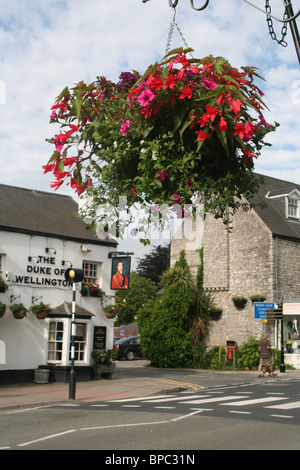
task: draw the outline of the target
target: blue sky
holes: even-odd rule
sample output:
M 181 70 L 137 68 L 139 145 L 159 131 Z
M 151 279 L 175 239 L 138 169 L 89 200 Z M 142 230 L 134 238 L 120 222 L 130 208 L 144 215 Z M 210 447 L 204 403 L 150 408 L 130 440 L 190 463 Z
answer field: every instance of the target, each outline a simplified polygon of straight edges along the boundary
M 92 82 L 97 75 L 104 75 L 115 81 L 121 72 L 133 69 L 143 72 L 146 67 L 164 55 L 170 23 L 173 16 L 168 0 L 151 0 L 144 4 L 141 0 L 19 0 L 2 0 L 0 22 L 0 183 L 41 190 L 50 191 L 51 175 L 43 175 L 42 165 L 46 164 L 52 152 L 52 147 L 44 140 L 52 136 L 53 129 L 49 122 L 50 108 L 55 98 L 66 85 L 70 86 L 81 80 Z M 211 54 L 225 57 L 235 66 L 252 65 L 258 67 L 266 82 L 257 83 L 265 93 L 264 99 L 270 110 L 265 113 L 266 120 L 270 122 L 278 121 L 281 125 L 277 132 L 267 138 L 274 146 L 266 149 L 256 162 L 256 172 L 300 183 L 300 69 L 289 27 L 286 39 L 288 47 L 282 48 L 269 36 L 265 15 L 241 0 L 211 0 L 209 5 L 203 12 L 196 12 L 191 8 L 188 0 L 179 0 L 176 10 L 176 20 L 187 42 L 195 51 L 194 56 L 201 57 Z M 272 13 L 282 19 L 283 11 L 283 1 L 271 0 Z M 171 48 L 183 46 L 180 35 L 175 32 Z M 274 31 L 280 38 L 282 24 L 274 21 Z M 300 9 L 300 0 L 293 0 L 294 13 Z M 259 7 L 264 7 L 264 0 L 251 0 Z M 204 4 L 204 0 L 194 0 L 195 6 Z M 60 189 L 60 193 L 70 193 L 69 187 Z

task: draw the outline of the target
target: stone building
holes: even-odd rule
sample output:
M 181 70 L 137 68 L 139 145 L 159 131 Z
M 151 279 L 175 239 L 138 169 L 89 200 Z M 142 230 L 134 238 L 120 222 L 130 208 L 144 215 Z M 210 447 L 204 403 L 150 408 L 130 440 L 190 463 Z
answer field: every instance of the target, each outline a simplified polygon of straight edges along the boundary
M 211 214 L 207 214 L 203 223 L 201 236 L 197 235 L 199 245 L 195 249 L 200 248 L 202 240 L 204 255 L 204 289 L 210 293 L 215 305 L 223 311 L 220 315 L 211 315 L 208 332 L 205 341 L 208 346 L 225 346 L 229 344 L 241 345 L 251 337 L 260 338 L 264 331 L 269 333 L 273 346 L 279 347 L 279 339 L 280 322 L 270 320 L 266 323 L 255 314 L 255 306 L 251 300 L 252 296 L 261 295 L 264 302 L 275 303 L 282 299 L 284 318 L 283 326 L 286 361 L 300 368 L 300 338 L 299 333 L 300 317 L 300 185 L 265 176 L 264 181 L 252 202 L 265 205 L 265 207 L 256 206 L 248 211 L 238 210 L 233 218 L 231 230 L 227 230 L 221 219 L 214 218 Z M 175 262 L 181 249 L 187 249 L 187 261 L 193 260 L 192 267 L 195 273 L 195 261 L 199 263 L 199 256 L 191 248 L 191 241 L 183 237 L 171 243 L 171 265 Z M 237 307 L 233 300 L 234 297 L 244 297 L 246 302 L 243 308 Z

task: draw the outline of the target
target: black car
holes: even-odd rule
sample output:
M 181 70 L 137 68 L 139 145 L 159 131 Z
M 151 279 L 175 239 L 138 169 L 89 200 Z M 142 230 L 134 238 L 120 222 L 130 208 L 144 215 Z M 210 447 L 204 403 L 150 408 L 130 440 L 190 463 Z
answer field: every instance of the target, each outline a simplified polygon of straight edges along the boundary
M 125 358 L 128 360 L 134 360 L 136 356 L 141 357 L 142 357 L 142 353 L 138 336 L 133 336 L 129 337 L 125 337 L 116 342 L 114 348 L 118 355 L 118 359 Z

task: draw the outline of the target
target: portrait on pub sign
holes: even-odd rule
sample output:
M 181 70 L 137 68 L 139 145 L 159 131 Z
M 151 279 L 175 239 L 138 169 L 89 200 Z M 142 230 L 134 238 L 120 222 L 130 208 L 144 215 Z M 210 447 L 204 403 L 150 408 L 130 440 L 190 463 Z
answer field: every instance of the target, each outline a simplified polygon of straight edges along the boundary
M 111 289 L 129 289 L 130 273 L 130 269 L 131 257 L 119 257 L 117 258 L 112 258 L 112 262 L 111 283 Z

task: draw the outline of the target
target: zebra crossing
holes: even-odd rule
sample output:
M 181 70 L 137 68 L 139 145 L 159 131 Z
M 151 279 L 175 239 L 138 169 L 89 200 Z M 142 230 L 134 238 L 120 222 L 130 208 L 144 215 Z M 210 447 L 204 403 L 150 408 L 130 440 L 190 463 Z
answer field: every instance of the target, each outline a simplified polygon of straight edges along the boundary
M 197 393 L 189 391 L 176 393 L 171 395 L 163 395 L 139 397 L 116 399 L 107 401 L 103 406 L 110 408 L 131 409 L 145 411 L 160 411 L 184 413 L 197 410 L 202 414 L 208 413 L 211 415 L 231 415 L 256 419 L 269 418 L 292 421 L 298 424 L 300 421 L 300 393 L 288 393 L 292 390 L 281 391 L 277 391 L 278 389 L 271 390 L 267 387 L 260 387 L 254 391 L 250 389 L 246 391 L 241 386 L 229 387 L 222 390 L 218 389 L 202 390 Z

